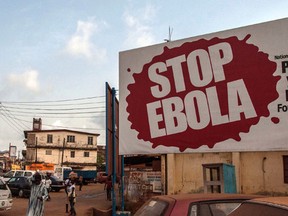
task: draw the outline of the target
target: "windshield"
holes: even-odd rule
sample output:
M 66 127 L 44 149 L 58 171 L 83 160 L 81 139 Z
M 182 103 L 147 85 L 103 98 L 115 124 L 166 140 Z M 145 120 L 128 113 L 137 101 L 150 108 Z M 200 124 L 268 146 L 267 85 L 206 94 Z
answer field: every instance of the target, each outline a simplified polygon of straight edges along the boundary
M 169 204 L 163 201 L 155 200 L 151 200 L 147 202 L 135 213 L 135 216 L 157 216 L 164 215 L 165 210 L 168 205 Z
M 1 178 L 0 181 L 0 189 L 3 190 L 7 190 L 7 188 L 5 183 Z
M 6 173 L 2 176 L 8 178 L 14 177 L 13 176 L 15 172 L 16 171 L 10 171 Z

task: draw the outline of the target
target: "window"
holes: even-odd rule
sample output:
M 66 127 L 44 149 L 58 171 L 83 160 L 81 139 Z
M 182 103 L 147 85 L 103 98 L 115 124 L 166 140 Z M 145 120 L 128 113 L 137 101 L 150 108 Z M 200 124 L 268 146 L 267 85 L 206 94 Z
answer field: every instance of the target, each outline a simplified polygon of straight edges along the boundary
M 75 136 L 69 135 L 67 137 L 67 142 L 70 142 L 75 143 Z
M 232 198 L 230 203 L 230 201 L 226 202 L 220 201 L 221 200 L 217 201 L 206 202 L 195 204 L 190 205 L 189 210 L 189 216 L 203 216 L 226 215 L 230 214 L 233 210 L 237 208 L 243 201 L 244 200 L 236 200 L 238 199 L 232 200 Z
M 52 155 L 52 150 L 46 150 L 46 155 Z
M 93 145 L 93 137 L 88 137 L 88 145 Z
M 16 171 L 14 176 L 16 177 L 21 176 L 23 176 L 24 172 L 25 171 Z
M 284 170 L 283 169 L 284 173 L 284 183 L 288 184 L 288 155 L 284 155 L 286 156 L 283 156 L 283 168 Z
M 0 190 L 7 190 L 6 184 L 5 184 L 4 180 L 0 180 Z
M 84 157 L 89 157 L 89 152 L 84 152 Z
M 25 171 L 24 176 L 29 177 L 30 175 L 31 177 L 33 173 L 30 171 Z
M 10 178 L 14 176 L 15 171 L 10 171 L 6 173 L 2 176 L 5 178 Z
M 139 209 L 135 215 L 139 216 L 154 215 L 165 215 L 167 208 L 169 204 L 166 202 L 158 200 L 150 200 L 150 201 L 146 203 Z
M 70 156 L 71 158 L 75 158 L 75 151 L 71 151 L 70 154 Z
M 52 134 L 48 134 L 47 137 L 47 143 L 53 143 L 53 135 Z

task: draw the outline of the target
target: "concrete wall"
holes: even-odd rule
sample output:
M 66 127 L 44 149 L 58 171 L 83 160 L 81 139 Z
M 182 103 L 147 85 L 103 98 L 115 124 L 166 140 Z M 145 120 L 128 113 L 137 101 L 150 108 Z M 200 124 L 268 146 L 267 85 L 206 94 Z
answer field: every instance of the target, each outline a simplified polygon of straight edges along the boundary
M 28 134 L 27 150 L 27 154 L 26 159 L 30 162 L 36 162 L 36 139 L 37 141 L 37 161 L 49 163 L 52 163 L 56 165 L 60 165 L 66 162 L 76 164 L 81 164 L 82 167 L 89 166 L 96 167 L 97 157 L 97 136 L 92 134 L 79 133 L 71 131 L 54 131 L 52 130 L 48 131 L 42 130 L 44 131 L 31 132 L 32 138 L 33 139 L 29 139 L 30 134 Z M 75 136 L 75 142 L 67 142 L 67 135 Z M 53 135 L 53 139 L 52 143 L 47 143 L 47 135 Z M 93 144 L 88 144 L 88 137 L 93 137 Z M 84 152 L 89 152 L 89 157 L 84 157 Z M 71 151 L 75 151 L 75 157 L 71 157 Z M 64 155 L 63 152 L 63 145 L 64 147 Z
M 198 193 L 204 191 L 203 171 L 202 164 L 217 163 L 224 163 L 233 164 L 235 168 L 237 191 L 239 193 L 252 194 L 257 193 L 284 194 L 288 194 L 288 184 L 284 184 L 283 155 L 288 155 L 288 151 L 284 151 L 280 152 L 245 152 L 211 153 L 177 154 L 171 154 L 167 155 L 167 194 L 188 193 Z
M 86 163 L 96 163 L 97 159 L 97 151 L 89 151 L 89 149 L 85 150 L 66 150 L 64 151 L 63 162 Z M 52 163 L 56 165 L 60 165 L 62 160 L 62 150 L 56 149 L 38 149 L 37 152 L 37 159 L 38 161 L 42 161 Z M 75 157 L 73 158 L 71 158 L 70 153 L 71 151 L 75 151 Z M 46 154 L 46 150 L 50 151 L 51 150 L 52 151 L 52 155 L 48 155 Z M 89 157 L 84 157 L 84 152 L 89 152 Z

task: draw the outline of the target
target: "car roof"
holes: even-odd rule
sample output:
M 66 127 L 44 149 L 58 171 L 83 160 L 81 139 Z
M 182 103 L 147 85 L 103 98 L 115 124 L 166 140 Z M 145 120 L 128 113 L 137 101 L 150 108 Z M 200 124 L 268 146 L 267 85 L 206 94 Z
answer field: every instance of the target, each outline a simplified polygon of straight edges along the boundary
M 9 179 L 16 178 L 27 178 L 28 179 L 30 177 L 26 176 L 14 176 Z
M 257 198 L 250 200 L 249 201 L 249 202 L 265 204 L 272 205 L 282 206 L 283 207 L 288 208 L 288 198 L 287 196 L 285 197 L 267 197 Z
M 240 202 L 251 199 L 263 196 L 255 195 L 231 194 L 223 194 L 225 193 L 217 194 L 212 194 L 206 193 L 208 194 L 201 193 L 203 194 L 187 194 L 167 195 L 163 195 L 150 198 L 153 200 L 157 200 L 166 202 L 170 203 L 169 208 L 168 206 L 167 212 L 169 212 L 173 209 L 173 214 L 180 215 L 187 215 L 189 207 L 188 206 L 192 203 L 196 204 L 200 202 L 226 202 L 230 200 L 231 202 L 236 201 L 240 201 Z
M 250 199 L 261 197 L 263 196 L 258 195 L 254 195 L 236 194 L 227 194 L 221 193 L 223 194 L 184 194 L 170 195 L 166 195 L 156 196 L 152 198 L 154 199 L 173 200 L 185 202 L 185 201 L 194 202 L 204 201 L 215 200 L 221 200 L 238 199 L 242 200 L 241 199 L 245 200 Z

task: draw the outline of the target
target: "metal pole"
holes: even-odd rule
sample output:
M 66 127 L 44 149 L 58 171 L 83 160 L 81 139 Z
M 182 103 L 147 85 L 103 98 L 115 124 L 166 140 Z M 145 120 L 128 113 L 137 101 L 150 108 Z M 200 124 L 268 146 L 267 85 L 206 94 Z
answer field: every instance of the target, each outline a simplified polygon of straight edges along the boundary
M 35 157 L 36 155 L 35 159 L 35 163 L 37 163 L 37 149 L 38 137 L 36 137 L 36 146 L 35 144 L 36 150 L 35 148 L 36 152 Z
M 121 210 L 124 211 L 125 209 L 124 210 L 125 205 L 124 200 L 124 155 L 122 155 L 121 158 Z
M 65 144 L 65 137 L 63 140 L 62 154 L 61 163 L 61 168 L 63 165 L 64 156 Z
M 112 202 L 112 216 L 115 216 L 116 214 L 116 202 L 115 191 L 114 187 L 116 182 L 116 129 L 115 131 L 116 117 L 115 106 L 116 92 L 115 88 L 112 88 L 112 144 L 113 148 L 112 157 L 113 164 L 112 165 Z
M 106 139 L 105 156 L 105 163 L 106 161 L 105 167 L 105 171 L 107 175 L 109 171 L 109 156 L 108 158 L 109 150 L 109 138 L 110 134 L 109 130 L 108 113 L 108 106 L 110 106 L 108 98 L 109 92 L 108 88 L 108 84 L 107 82 L 105 83 L 106 89 Z

